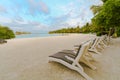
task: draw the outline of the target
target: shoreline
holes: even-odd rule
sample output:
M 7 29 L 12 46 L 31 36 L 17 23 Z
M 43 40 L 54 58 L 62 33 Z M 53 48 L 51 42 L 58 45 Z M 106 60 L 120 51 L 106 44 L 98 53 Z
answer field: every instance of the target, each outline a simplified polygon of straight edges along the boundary
M 34 33 L 32 34 L 26 34 L 20 35 L 16 35 L 16 38 L 13 39 L 15 39 L 28 38 L 39 38 L 43 37 L 41 38 L 48 37 L 60 36 L 64 36 L 77 35 L 81 35 L 79 34 L 83 35 L 87 35 L 88 34 L 78 33 L 60 33 L 52 34 L 44 33 L 40 34 L 42 33 L 35 34 Z M 89 35 L 91 35 L 90 32 Z M 37 35 L 39 34 L 39 36 Z M 94 35 L 93 33 L 92 35 Z M 32 36 L 31 37 L 31 35 L 32 35 Z M 34 36 L 33 37 L 33 35 L 34 35 Z M 40 37 L 40 35 L 41 35 L 41 36 Z

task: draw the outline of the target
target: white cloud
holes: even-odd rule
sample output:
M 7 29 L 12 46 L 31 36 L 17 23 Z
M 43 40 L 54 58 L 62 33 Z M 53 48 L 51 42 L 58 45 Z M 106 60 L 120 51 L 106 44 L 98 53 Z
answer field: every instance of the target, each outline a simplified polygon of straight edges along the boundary
M 43 31 L 50 31 L 48 29 L 50 28 L 48 26 L 37 21 L 33 21 L 27 20 L 28 21 L 24 20 L 25 21 L 13 20 L 15 19 L 12 20 L 8 18 L 6 18 L 2 19 L 7 21 L 2 21 L 0 17 L 0 23 L 2 23 L 2 25 L 7 26 L 8 26 L 15 31 L 27 31 L 34 32 L 38 31 L 36 32 Z
M 10 18 L 6 17 L 0 15 L 0 23 L 11 23 L 12 21 Z
M 79 3 L 80 3 L 79 7 L 74 0 L 74 2 L 71 2 L 63 6 L 60 6 L 59 9 L 65 14 L 61 16 L 59 16 L 53 19 L 52 24 L 54 24 L 50 26 L 55 27 L 56 27 L 57 25 L 58 29 L 60 28 L 67 27 L 75 27 L 79 25 L 79 26 L 83 26 L 84 25 L 88 22 L 90 22 L 90 20 L 92 17 L 93 16 L 91 11 L 90 10 L 90 4 L 83 5 L 85 4 L 82 3 L 86 3 L 86 0 L 84 1 L 80 1 Z M 87 1 L 91 1 L 89 0 L 87 0 Z M 80 0 L 76 1 L 78 2 L 78 1 Z
M 28 0 L 29 6 L 29 10 L 32 15 L 36 15 L 38 11 L 38 13 L 41 13 L 48 14 L 49 13 L 49 9 L 47 5 L 42 1 L 30 0 Z
M 90 22 L 90 20 L 92 17 L 93 16 L 91 11 L 90 10 L 90 6 L 94 4 L 101 4 L 101 1 L 99 0 L 69 0 L 72 1 L 67 4 L 63 5 L 59 4 L 60 3 L 55 4 L 54 8 L 51 10 L 53 11 L 51 14 L 50 12 L 51 8 L 50 10 L 48 6 L 45 2 L 44 4 L 44 0 L 25 0 L 25 3 L 23 4 L 16 0 L 13 0 L 13 2 L 12 1 L 10 2 L 12 5 L 14 1 L 15 4 L 8 7 L 6 7 L 0 6 L 0 24 L 5 24 L 3 25 L 10 26 L 12 29 L 17 30 L 23 30 L 28 31 L 26 30 L 33 31 L 48 31 L 52 29 L 57 29 L 67 27 L 76 27 L 77 25 L 81 26 L 85 24 L 86 22 Z M 1 13 L 1 11 L 3 15 L 3 12 L 7 12 L 8 10 L 7 16 L 5 13 L 4 17 Z M 44 14 L 49 14 L 47 15 L 42 15 Z M 58 11 L 59 12 L 54 12 L 56 11 Z M 60 5 L 57 5 L 58 4 Z
M 100 0 L 91 0 L 93 1 L 95 5 L 100 5 L 104 3 Z
M 82 21 L 78 18 L 74 19 L 70 19 L 67 21 L 65 22 L 68 24 L 73 27 L 75 27 L 82 24 L 80 22 Z
M 6 8 L 0 5 L 0 13 L 3 12 L 1 13 L 6 13 L 7 12 Z
M 39 3 L 42 11 L 45 13 L 49 13 L 49 8 L 48 7 L 44 2 L 40 1 Z

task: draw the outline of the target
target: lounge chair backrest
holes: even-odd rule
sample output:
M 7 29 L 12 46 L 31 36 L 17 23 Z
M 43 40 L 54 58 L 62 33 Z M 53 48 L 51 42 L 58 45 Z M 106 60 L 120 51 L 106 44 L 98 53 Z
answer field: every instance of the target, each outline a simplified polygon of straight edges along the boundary
M 98 43 L 100 38 L 98 37 L 94 39 L 92 44 L 91 47 L 92 48 L 94 48 Z
M 85 46 L 86 46 L 82 55 L 86 54 L 87 53 L 89 48 L 90 48 L 91 42 L 90 40 L 89 42 L 87 42 Z
M 78 52 L 76 55 L 75 61 L 77 61 L 78 62 L 81 56 L 87 52 L 85 51 L 88 51 L 90 43 L 90 41 L 86 43 L 81 45 L 80 49 L 79 47 L 80 51 L 79 49 Z
M 89 42 L 91 42 L 91 40 L 89 40 L 84 42 L 80 45 L 79 46 L 79 47 L 76 54 L 76 58 L 78 56 L 80 49 L 81 51 L 81 46 Z M 89 45 L 90 46 L 92 43 Z
M 82 45 L 81 43 L 81 46 L 80 44 L 75 57 L 77 57 L 81 49 Z
M 95 42 L 96 38 L 89 40 L 91 41 L 89 47 L 90 49 Z
M 85 44 L 91 40 L 87 40 L 89 41 L 82 42 L 78 47 L 77 45 L 78 49 L 76 53 L 76 58 L 78 56 L 80 49 L 81 51 L 81 46 Z

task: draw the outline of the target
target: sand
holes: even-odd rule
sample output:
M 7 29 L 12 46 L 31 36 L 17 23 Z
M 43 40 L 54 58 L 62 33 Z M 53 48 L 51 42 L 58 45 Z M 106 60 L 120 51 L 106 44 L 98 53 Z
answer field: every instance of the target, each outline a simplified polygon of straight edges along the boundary
M 73 46 L 79 44 L 82 42 L 86 41 L 95 37 L 94 35 L 88 34 L 72 34 L 74 35 L 58 36 L 49 37 L 39 38 L 34 38 L 18 39 L 14 39 L 8 40 L 8 43 L 6 44 L 1 44 L 0 47 L 0 80 L 85 80 L 80 74 L 75 71 L 69 69 L 62 65 L 58 63 L 52 62 L 49 63 L 49 58 L 48 56 L 64 49 L 72 49 L 75 47 Z M 86 73 L 95 80 L 120 80 L 120 75 L 119 77 L 120 71 L 120 38 L 116 38 L 118 39 L 112 39 L 112 40 L 110 44 L 106 49 L 102 51 L 102 55 L 94 54 L 93 54 L 96 61 L 95 61 L 91 63 L 97 67 L 97 70 L 92 70 L 88 67 L 84 65 L 82 65 L 84 68 Z

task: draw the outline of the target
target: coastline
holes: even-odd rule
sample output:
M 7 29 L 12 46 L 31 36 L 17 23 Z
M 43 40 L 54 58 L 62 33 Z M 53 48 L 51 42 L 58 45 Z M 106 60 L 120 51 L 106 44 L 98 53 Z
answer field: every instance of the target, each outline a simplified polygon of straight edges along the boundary
M 56 36 L 61 36 L 63 34 L 54 34 L 42 33 L 32 33 L 30 34 L 26 34 L 16 35 L 16 38 L 32 38 L 43 37 Z
M 74 48 L 74 44 L 75 45 L 81 44 L 80 43 L 91 39 L 96 37 L 95 35 L 89 34 L 71 34 L 73 35 L 63 36 L 56 36 L 44 37 L 32 38 L 28 38 L 14 39 L 8 40 L 7 39 L 8 43 L 0 45 L 0 63 L 2 64 L 0 67 L 0 80 L 81 80 L 79 79 L 84 80 L 84 78 L 78 73 L 69 69 L 62 65 L 57 63 L 48 63 L 49 58 L 48 57 L 48 56 L 64 49 L 72 49 Z M 98 70 L 94 71 L 87 67 L 83 65 L 83 67 L 85 70 L 85 72 L 95 80 L 118 80 L 120 79 L 119 74 L 120 70 L 119 67 L 120 67 L 119 63 L 120 59 L 119 60 L 120 55 L 119 52 L 120 44 L 120 40 L 119 38 L 117 39 L 113 39 L 111 45 L 108 47 L 103 51 L 101 56 L 94 54 L 94 56 L 96 60 L 97 61 L 92 63 L 98 68 L 96 69 Z M 114 51 L 114 55 L 113 53 Z M 109 66 L 109 70 L 108 68 Z
M 33 38 L 46 37 L 59 36 L 64 36 L 75 35 L 79 35 L 84 33 L 57 33 L 53 34 L 45 33 L 32 33 L 30 34 L 26 34 L 16 35 L 16 38 L 13 39 L 15 39 L 20 38 L 18 39 L 23 38 Z

